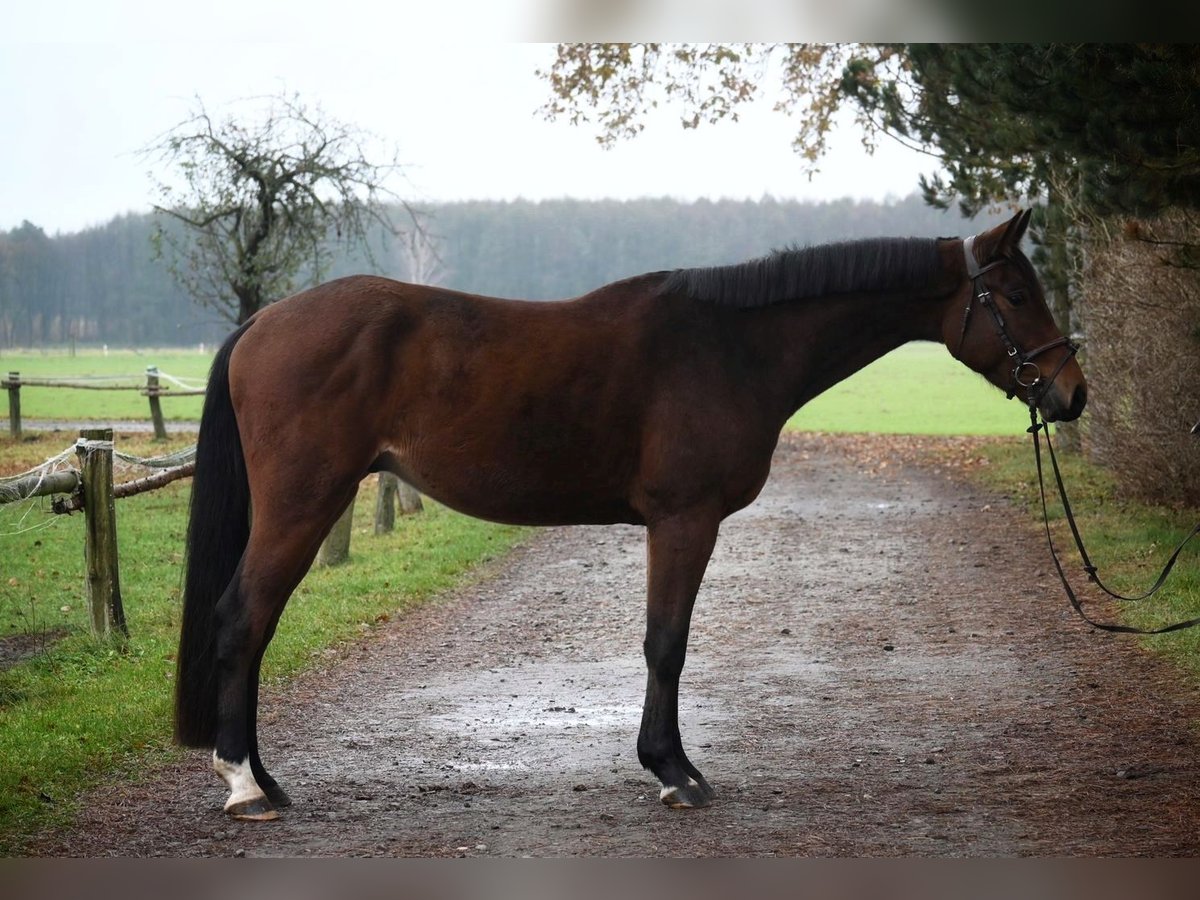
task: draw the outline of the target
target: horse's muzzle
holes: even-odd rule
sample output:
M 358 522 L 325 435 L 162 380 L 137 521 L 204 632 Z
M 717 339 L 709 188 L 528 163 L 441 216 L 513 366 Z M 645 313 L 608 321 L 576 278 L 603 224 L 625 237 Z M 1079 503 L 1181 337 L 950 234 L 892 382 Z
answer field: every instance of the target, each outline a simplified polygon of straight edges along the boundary
M 1060 391 L 1052 389 L 1046 393 L 1041 402 L 1040 410 L 1044 419 L 1048 422 L 1060 421 L 1065 422 L 1077 420 L 1084 410 L 1087 400 L 1087 390 L 1085 384 L 1081 383 L 1075 386 L 1068 398 L 1063 397 Z

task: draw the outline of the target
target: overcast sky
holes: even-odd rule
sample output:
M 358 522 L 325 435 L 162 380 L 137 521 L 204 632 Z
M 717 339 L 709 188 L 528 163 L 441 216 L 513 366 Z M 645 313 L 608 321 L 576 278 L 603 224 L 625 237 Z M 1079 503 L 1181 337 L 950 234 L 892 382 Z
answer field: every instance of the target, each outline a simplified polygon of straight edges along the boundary
M 348 36 L 344 21 L 324 27 L 328 11 L 355 5 L 303 1 L 234 5 L 256 13 L 239 16 L 237 28 L 217 27 L 225 0 L 210 0 L 202 17 L 177 5 L 137 0 L 59 0 L 31 12 L 8 9 L 0 51 L 0 230 L 31 221 L 52 233 L 102 223 L 118 213 L 148 209 L 153 199 L 150 161 L 135 152 L 185 117 L 198 95 L 213 113 L 239 98 L 288 91 L 396 147 L 409 179 L 392 187 L 417 203 L 466 199 L 629 198 L 641 196 L 828 199 L 901 197 L 915 189 L 918 173 L 932 170 L 930 161 L 889 142 L 873 158 L 863 154 L 858 131 L 847 127 L 812 181 L 789 146 L 794 126 L 765 101 L 738 121 L 686 132 L 670 110 L 650 121 L 641 137 L 605 151 L 596 144 L 592 128 L 544 120 L 537 111 L 549 92 L 534 70 L 551 62 L 553 46 L 500 40 L 521 31 L 518 23 L 496 20 L 494 4 L 483 4 L 467 32 L 495 34 L 496 41 L 431 42 L 400 39 L 416 33 L 394 12 L 356 23 L 355 36 Z M 293 40 L 268 42 L 272 12 L 286 11 L 290 25 L 279 33 Z

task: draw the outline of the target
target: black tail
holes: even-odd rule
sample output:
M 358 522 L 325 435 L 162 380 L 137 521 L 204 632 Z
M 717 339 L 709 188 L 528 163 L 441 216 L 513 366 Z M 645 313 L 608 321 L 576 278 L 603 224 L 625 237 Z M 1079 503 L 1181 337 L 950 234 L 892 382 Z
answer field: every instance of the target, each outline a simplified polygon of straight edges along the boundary
M 249 489 L 240 437 L 229 391 L 228 365 L 232 350 L 248 326 L 247 322 L 227 339 L 214 360 L 208 380 L 200 427 L 186 543 L 186 566 L 181 635 L 177 658 L 175 706 L 175 738 L 182 746 L 213 747 L 217 726 L 217 666 L 214 615 L 215 606 L 234 577 L 249 538 Z

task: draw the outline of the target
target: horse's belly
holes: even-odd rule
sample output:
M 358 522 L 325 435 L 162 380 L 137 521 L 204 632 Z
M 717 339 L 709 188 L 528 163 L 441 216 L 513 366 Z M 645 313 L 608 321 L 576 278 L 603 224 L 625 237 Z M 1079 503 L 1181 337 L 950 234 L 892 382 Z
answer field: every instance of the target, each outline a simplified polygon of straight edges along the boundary
M 598 473 L 589 476 L 586 470 L 567 477 L 546 467 L 504 464 L 494 460 L 474 463 L 445 461 L 440 463 L 402 458 L 395 454 L 386 454 L 380 467 L 391 471 L 422 493 L 442 504 L 470 516 L 508 524 L 531 525 L 611 524 L 616 523 L 643 524 L 641 517 L 629 504 L 626 492 Z

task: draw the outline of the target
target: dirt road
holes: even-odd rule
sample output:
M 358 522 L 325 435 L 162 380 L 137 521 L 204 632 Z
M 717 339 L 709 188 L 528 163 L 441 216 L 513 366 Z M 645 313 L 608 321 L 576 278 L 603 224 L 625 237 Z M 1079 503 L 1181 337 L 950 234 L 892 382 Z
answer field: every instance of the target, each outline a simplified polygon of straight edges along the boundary
M 789 437 L 780 447 L 769 484 L 755 505 L 727 521 L 699 598 L 682 691 L 684 745 L 719 793 L 711 809 L 675 813 L 659 805 L 657 783 L 639 767 L 634 747 L 644 681 L 640 650 L 644 583 L 643 531 L 627 527 L 547 529 L 465 589 L 383 628 L 264 703 L 262 733 L 267 764 L 296 801 L 275 824 L 228 821 L 219 810 L 225 794 L 202 752 L 137 784 L 97 788 L 74 831 L 46 838 L 39 852 L 64 855 L 432 856 L 487 855 L 1192 855 L 1197 848 L 1200 796 L 1196 691 L 1125 638 L 1094 633 L 1071 616 L 1049 571 L 1037 534 L 1020 515 L 945 471 L 895 458 L 869 476 L 844 439 Z

